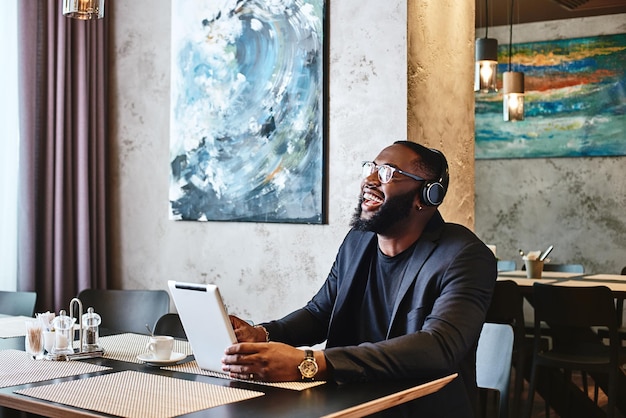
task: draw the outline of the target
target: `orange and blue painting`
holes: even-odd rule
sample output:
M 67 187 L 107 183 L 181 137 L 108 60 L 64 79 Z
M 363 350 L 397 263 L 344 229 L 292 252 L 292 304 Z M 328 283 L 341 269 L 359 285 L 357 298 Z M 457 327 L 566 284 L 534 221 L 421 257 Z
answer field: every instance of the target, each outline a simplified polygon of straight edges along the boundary
M 324 206 L 324 26 L 325 0 L 177 0 L 172 2 L 170 122 L 170 220 L 223 221 L 320 224 L 325 221 Z
M 617 156 L 626 154 L 626 34 L 515 44 L 511 46 L 511 63 L 510 70 L 523 72 L 525 76 L 525 117 L 523 121 L 504 123 L 502 113 L 502 94 L 476 94 L 475 155 L 479 159 Z M 509 45 L 499 46 L 498 66 L 499 78 L 504 71 L 509 71 Z

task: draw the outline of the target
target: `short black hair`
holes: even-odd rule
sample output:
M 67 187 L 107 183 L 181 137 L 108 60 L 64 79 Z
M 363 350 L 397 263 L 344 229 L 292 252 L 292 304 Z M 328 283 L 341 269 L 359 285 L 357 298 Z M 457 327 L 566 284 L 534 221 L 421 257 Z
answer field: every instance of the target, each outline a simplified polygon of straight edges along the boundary
M 415 162 L 416 168 L 422 168 L 428 175 L 430 180 L 441 182 L 445 189 L 447 189 L 449 181 L 447 160 L 442 152 L 432 148 L 428 148 L 415 142 L 403 140 L 393 142 L 395 143 L 409 148 L 421 157 L 418 161 Z

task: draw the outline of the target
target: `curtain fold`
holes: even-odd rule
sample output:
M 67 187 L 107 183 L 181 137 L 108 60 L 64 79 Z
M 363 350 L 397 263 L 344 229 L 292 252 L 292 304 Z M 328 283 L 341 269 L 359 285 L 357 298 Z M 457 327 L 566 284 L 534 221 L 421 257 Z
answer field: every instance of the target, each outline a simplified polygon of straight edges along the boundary
M 108 283 L 107 194 L 106 140 L 107 136 L 107 19 L 82 21 L 67 18 L 62 15 L 62 1 L 31 0 L 18 3 L 20 127 L 18 245 L 18 288 L 38 291 L 37 311 L 67 309 L 72 298 L 85 288 L 106 288 Z

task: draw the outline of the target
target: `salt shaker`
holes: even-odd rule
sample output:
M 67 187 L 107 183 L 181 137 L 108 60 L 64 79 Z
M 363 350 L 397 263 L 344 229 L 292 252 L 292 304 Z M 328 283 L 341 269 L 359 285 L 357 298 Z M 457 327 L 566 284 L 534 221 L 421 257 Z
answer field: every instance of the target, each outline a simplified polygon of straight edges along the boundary
M 101 323 L 101 318 L 99 314 L 95 313 L 93 307 L 89 307 L 86 313 L 82 317 L 83 334 L 82 349 L 83 352 L 92 352 L 101 350 L 98 343 L 99 335 L 99 326 Z
M 60 315 L 54 318 L 53 322 L 53 326 L 55 330 L 55 340 L 51 355 L 61 355 L 74 354 L 73 346 L 74 328 L 74 323 L 76 322 L 76 318 L 67 316 L 65 310 L 61 310 Z

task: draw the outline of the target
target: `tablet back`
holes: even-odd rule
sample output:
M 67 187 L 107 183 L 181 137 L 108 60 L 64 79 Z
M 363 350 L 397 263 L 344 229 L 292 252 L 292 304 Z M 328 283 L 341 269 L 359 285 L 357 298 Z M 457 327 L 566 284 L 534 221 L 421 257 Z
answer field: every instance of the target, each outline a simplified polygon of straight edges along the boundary
M 226 348 L 237 341 L 217 286 L 212 284 L 203 284 L 179 282 L 170 280 L 168 286 L 198 366 L 202 369 L 223 373 L 221 361 Z

